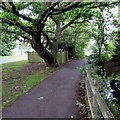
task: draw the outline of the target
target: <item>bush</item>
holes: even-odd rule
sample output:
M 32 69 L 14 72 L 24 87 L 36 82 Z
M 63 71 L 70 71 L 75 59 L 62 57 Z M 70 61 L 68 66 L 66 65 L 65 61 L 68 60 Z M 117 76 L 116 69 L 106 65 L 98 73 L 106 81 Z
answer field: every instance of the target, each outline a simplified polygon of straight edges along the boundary
M 12 55 L 11 49 L 14 49 L 16 45 L 15 41 L 12 41 L 10 36 L 8 35 L 3 35 L 2 37 L 2 41 L 0 41 L 0 47 L 1 49 L 0 56 L 8 56 Z

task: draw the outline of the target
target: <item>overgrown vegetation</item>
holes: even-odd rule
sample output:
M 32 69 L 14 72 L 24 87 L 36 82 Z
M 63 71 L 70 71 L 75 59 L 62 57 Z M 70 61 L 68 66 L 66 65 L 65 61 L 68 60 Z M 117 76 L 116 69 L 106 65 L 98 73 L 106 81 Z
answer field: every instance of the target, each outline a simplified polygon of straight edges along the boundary
M 114 55 L 112 56 L 112 60 L 116 61 L 120 61 L 120 23 L 119 25 L 117 20 L 115 23 L 118 28 L 118 30 L 113 32 L 113 36 L 115 40 L 115 44 L 114 44 L 116 48 L 114 50 Z
M 3 108 L 12 102 L 17 98 L 22 95 L 27 91 L 44 79 L 47 77 L 56 70 L 55 68 L 51 68 L 45 65 L 45 63 L 29 63 L 26 61 L 18 61 L 20 62 L 15 62 L 2 64 L 2 92 L 3 90 L 2 96 L 3 104 Z
M 120 76 L 119 78 L 120 73 L 115 73 L 107 77 L 104 70 L 103 71 L 102 66 L 99 66 L 94 63 L 93 61 L 93 63 L 89 62 L 92 64 L 88 64 L 89 70 L 90 70 L 90 74 L 92 78 L 92 80 L 93 80 L 101 95 L 105 102 L 108 106 L 110 110 L 113 114 L 116 119 L 119 119 L 120 117 L 120 106 L 113 100 L 115 99 L 113 95 L 111 90 L 110 81 L 114 80 L 112 79 L 119 80 L 120 80 Z
M 86 111 L 86 106 L 80 102 L 78 101 L 76 101 L 76 105 L 80 108 L 81 108 L 81 110 L 82 112 L 86 113 L 87 109 Z
M 88 113 L 89 111 L 86 105 L 86 97 L 85 99 L 86 94 L 85 96 L 86 92 L 84 91 L 86 91 L 85 86 L 85 82 L 86 76 L 85 67 L 84 66 L 77 69 L 79 70 L 81 75 L 83 76 L 79 77 L 82 79 L 80 79 L 79 88 L 79 92 L 77 93 L 81 92 L 80 93 L 77 99 L 76 104 L 78 106 L 79 110 L 78 118 L 80 113 L 80 115 L 84 114 L 86 116 L 83 116 L 83 119 L 86 118 L 84 119 L 88 118 Z
M 91 54 L 88 58 L 89 60 L 88 64 L 90 71 L 92 79 L 94 82 L 104 100 L 113 114 L 116 119 L 118 118 L 119 120 L 120 116 L 120 106 L 118 105 L 119 101 L 118 103 L 114 102 L 117 101 L 117 98 L 114 97 L 113 91 L 110 82 L 114 79 L 119 81 L 119 73 L 114 73 L 109 76 L 107 76 L 107 73 L 110 73 L 104 67 L 105 63 L 106 63 L 109 61 L 115 62 L 119 61 L 120 51 L 119 47 L 120 47 L 119 43 L 120 39 L 118 26 L 119 26 L 118 22 L 109 11 L 105 12 L 108 14 L 107 17 L 112 18 L 112 21 L 107 21 L 104 25 L 104 23 L 106 20 L 105 16 L 103 16 L 103 12 L 98 11 L 101 13 L 99 13 L 103 18 L 104 19 L 99 18 L 98 21 L 100 20 L 100 24 L 99 22 L 96 24 L 95 25 L 97 25 L 99 29 L 98 30 L 95 26 L 94 28 L 94 24 L 93 22 L 92 25 L 93 30 L 92 35 L 95 40 L 95 46 L 93 46 L 93 50 L 92 55 Z M 108 25 L 106 29 L 106 25 L 109 24 L 114 27 L 117 29 L 111 29 L 111 32 L 109 29 L 109 25 Z M 120 93 L 117 92 L 117 93 L 119 97 Z M 109 34 L 106 32 L 109 31 Z M 116 84 L 115 82 L 114 84 Z M 102 21 L 104 22 L 101 22 Z

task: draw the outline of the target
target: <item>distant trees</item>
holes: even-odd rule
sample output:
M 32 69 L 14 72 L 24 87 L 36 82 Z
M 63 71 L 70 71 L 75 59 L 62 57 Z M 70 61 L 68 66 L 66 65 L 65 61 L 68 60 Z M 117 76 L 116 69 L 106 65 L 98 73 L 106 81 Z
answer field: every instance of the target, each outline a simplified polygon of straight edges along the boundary
M 97 63 L 103 62 L 103 61 L 111 59 L 113 54 L 114 54 L 114 50 L 115 48 L 114 44 L 115 42 L 115 38 L 113 38 L 113 33 L 115 26 L 113 22 L 115 19 L 110 11 L 110 9 L 108 8 L 105 9 L 102 7 L 100 8 L 95 12 L 97 13 L 95 18 L 96 19 L 91 22 L 91 34 L 93 38 L 95 41 L 95 46 L 93 47 L 93 51 L 96 57 L 96 59 L 95 57 Z M 116 37 L 118 38 L 117 35 Z

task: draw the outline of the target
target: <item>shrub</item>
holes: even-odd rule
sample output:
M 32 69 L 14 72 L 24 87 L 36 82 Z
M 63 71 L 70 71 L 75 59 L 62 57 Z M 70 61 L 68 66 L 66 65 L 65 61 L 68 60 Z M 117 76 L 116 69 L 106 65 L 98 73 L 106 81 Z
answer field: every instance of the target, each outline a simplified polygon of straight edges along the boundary
M 12 54 L 11 49 L 14 49 L 16 45 L 15 41 L 12 41 L 10 36 L 8 35 L 3 35 L 2 37 L 2 41 L 0 41 L 0 46 L 1 50 L 0 55 L 3 56 L 10 56 Z

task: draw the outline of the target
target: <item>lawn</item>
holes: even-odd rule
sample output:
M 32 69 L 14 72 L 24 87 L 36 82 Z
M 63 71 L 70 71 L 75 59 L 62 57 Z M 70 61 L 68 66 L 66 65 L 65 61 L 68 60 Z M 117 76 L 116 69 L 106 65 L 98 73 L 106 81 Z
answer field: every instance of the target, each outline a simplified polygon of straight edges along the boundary
M 3 109 L 5 107 L 12 102 L 17 98 L 22 95 L 31 88 L 39 83 L 50 75 L 55 71 L 58 69 L 54 68 L 52 68 L 45 65 L 47 64 L 40 62 L 42 63 L 29 63 L 26 61 L 18 61 L 20 62 L 15 62 L 2 64 L 2 104 Z
M 5 58 L 17 57 L 22 57 L 20 56 L 0 56 L 0 59 Z

